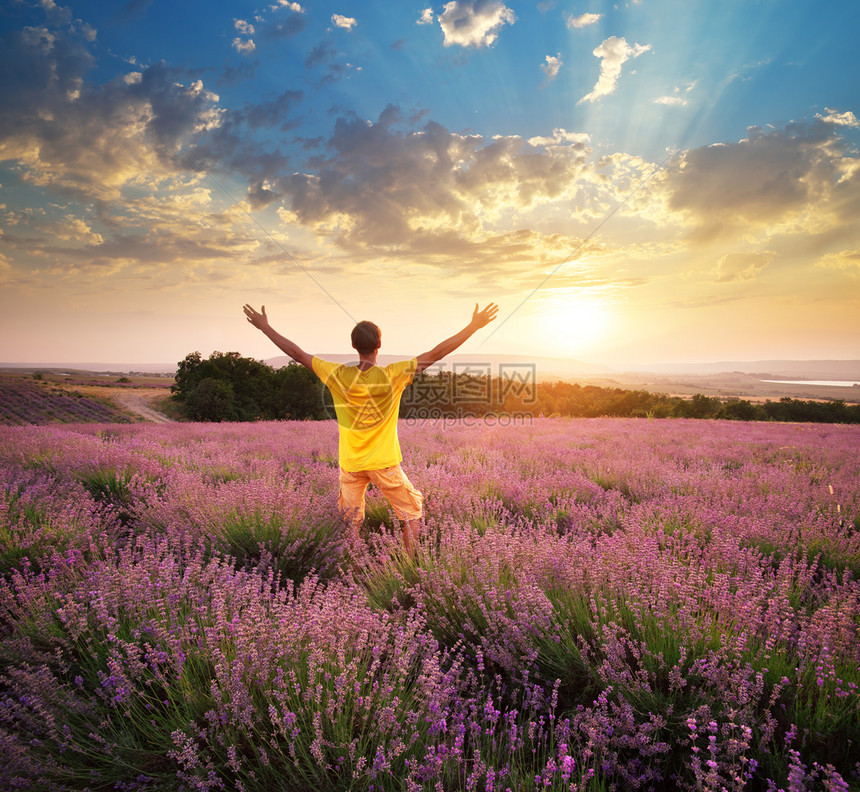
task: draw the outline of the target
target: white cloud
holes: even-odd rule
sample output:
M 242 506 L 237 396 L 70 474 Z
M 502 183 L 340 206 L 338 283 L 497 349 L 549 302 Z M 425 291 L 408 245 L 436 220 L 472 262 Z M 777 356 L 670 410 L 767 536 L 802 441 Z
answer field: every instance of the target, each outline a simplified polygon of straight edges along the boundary
M 336 13 L 332 15 L 331 20 L 337 27 L 347 30 L 351 30 L 357 23 L 356 19 Z
M 233 39 L 232 45 L 235 50 L 241 54 L 248 54 L 256 50 L 255 42 L 251 39 L 242 39 L 237 37 Z
M 241 34 L 246 36 L 250 36 L 254 34 L 255 30 L 253 25 L 245 20 L 238 19 L 234 19 L 234 26 L 237 31 Z
M 240 35 L 234 38 L 232 42 L 232 47 L 241 54 L 249 54 L 257 48 L 254 42 L 250 37 L 255 33 L 254 25 L 245 20 L 236 18 L 234 20 L 234 26 L 236 30 Z
M 825 108 L 827 115 L 816 114 L 816 118 L 824 122 L 840 126 L 859 127 L 860 123 L 854 113 L 850 111 L 840 113 L 830 108 Z
M 417 24 L 422 25 L 432 24 L 434 17 L 433 8 L 426 8 L 422 10 L 421 15 L 417 21 Z
M 601 14 L 591 13 L 585 13 L 576 17 L 571 14 L 567 15 L 566 20 L 566 24 L 568 28 L 575 28 L 580 29 L 596 23 L 602 16 Z
M 545 73 L 548 81 L 552 80 L 557 76 L 561 66 L 564 64 L 559 52 L 556 56 L 547 55 L 545 58 L 545 63 L 540 66 L 541 70 Z
M 673 90 L 673 94 L 659 97 L 653 101 L 657 104 L 675 106 L 686 106 L 689 102 L 681 95 L 682 91 L 682 87 L 676 86 Z M 690 81 L 683 88 L 683 93 L 690 93 L 695 87 L 698 81 Z
M 279 7 L 283 7 L 287 8 L 295 13 L 305 13 L 305 9 L 297 2 L 290 2 L 290 0 L 278 0 L 278 4 L 276 6 L 272 6 L 272 10 L 273 10 Z
M 443 13 L 438 18 L 444 34 L 444 46 L 458 45 L 464 47 L 489 47 L 496 41 L 499 31 L 504 24 L 513 24 L 516 20 L 515 13 L 500 0 L 453 0 L 445 5 Z
M 631 58 L 637 57 L 651 49 L 651 45 L 628 44 L 626 39 L 613 36 L 602 42 L 598 47 L 593 50 L 594 55 L 601 60 L 601 69 L 599 78 L 593 90 L 578 102 L 593 102 L 614 92 L 618 80 L 621 74 L 623 64 Z
M 572 133 L 563 128 L 557 128 L 553 130 L 553 137 L 536 136 L 528 139 L 529 146 L 537 147 L 545 147 L 574 144 L 581 145 L 587 145 L 590 139 L 589 133 Z

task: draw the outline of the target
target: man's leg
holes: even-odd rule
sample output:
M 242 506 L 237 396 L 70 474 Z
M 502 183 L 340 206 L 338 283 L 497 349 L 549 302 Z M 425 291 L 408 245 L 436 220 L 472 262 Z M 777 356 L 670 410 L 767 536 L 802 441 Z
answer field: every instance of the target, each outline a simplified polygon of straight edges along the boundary
M 420 519 L 405 520 L 403 523 L 403 541 L 406 552 L 412 558 L 414 558 L 420 533 Z
M 417 546 L 420 530 L 420 524 L 423 513 L 423 495 L 411 483 L 399 464 L 382 470 L 368 471 L 372 481 L 380 490 L 386 498 L 403 524 L 402 530 L 404 546 L 409 556 L 414 556 Z
M 341 469 L 339 476 L 339 488 L 338 507 L 345 523 L 349 526 L 351 535 L 355 539 L 359 539 L 359 530 L 364 520 L 365 514 L 365 493 L 369 480 L 364 472 L 349 472 Z

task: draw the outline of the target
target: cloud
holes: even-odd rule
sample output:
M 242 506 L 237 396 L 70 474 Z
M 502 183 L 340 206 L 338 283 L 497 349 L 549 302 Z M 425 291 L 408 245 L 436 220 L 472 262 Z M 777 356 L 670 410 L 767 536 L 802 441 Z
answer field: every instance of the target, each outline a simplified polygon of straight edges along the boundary
M 430 240 L 474 239 L 488 234 L 502 211 L 525 210 L 568 196 L 584 168 L 589 149 L 586 138 L 559 130 L 550 139 L 537 138 L 527 142 L 517 137 L 498 137 L 488 140 L 479 135 L 460 135 L 430 121 L 419 129 L 402 129 L 403 120 L 397 107 L 388 107 L 374 124 L 358 118 L 340 118 L 326 147 L 332 155 L 314 162 L 314 171 L 279 178 L 277 188 L 299 223 L 351 250 L 397 250 L 418 255 L 431 254 Z
M 547 55 L 545 58 L 545 63 L 540 66 L 541 70 L 545 73 L 548 82 L 553 80 L 558 74 L 563 62 L 559 52 L 556 56 Z
M 71 241 L 75 241 L 97 246 L 104 244 L 104 239 L 102 235 L 93 231 L 92 229 L 83 219 L 67 214 L 62 222 L 54 224 L 50 229 L 54 236 L 62 240 Z
M 762 270 L 770 265 L 776 254 L 773 250 L 747 253 L 731 253 L 724 256 L 718 261 L 714 274 L 715 281 L 722 283 L 754 280 Z
M 241 54 L 249 54 L 255 50 L 255 43 L 251 37 L 255 32 L 254 25 L 244 20 L 238 18 L 234 20 L 234 26 L 239 35 L 233 39 L 232 44 L 233 48 Z
M 669 106 L 685 106 L 689 103 L 685 98 L 675 95 L 670 96 L 662 96 L 654 100 L 654 103 Z
M 860 123 L 854 113 L 850 111 L 840 113 L 829 108 L 825 108 L 827 115 L 816 114 L 816 118 L 826 123 L 833 124 L 838 126 L 859 127 Z
M 578 103 L 598 101 L 601 97 L 611 94 L 615 90 L 617 82 L 621 74 L 623 64 L 631 58 L 637 57 L 651 49 L 651 45 L 629 45 L 625 39 L 613 36 L 602 42 L 592 53 L 601 60 L 600 76 L 593 90 L 581 99 Z
M 238 19 L 234 19 L 234 27 L 240 34 L 249 36 L 253 35 L 255 31 L 254 26 L 245 20 Z
M 302 91 L 287 90 L 272 101 L 247 106 L 242 112 L 242 118 L 253 130 L 265 126 L 278 127 L 285 131 L 296 126 L 298 122 L 291 116 L 294 110 L 304 97 Z
M 111 24 L 127 24 L 135 22 L 144 17 L 152 3 L 152 0 L 132 0 L 122 5 L 120 9 L 116 11 L 111 19 Z
M 851 249 L 825 255 L 816 261 L 816 266 L 820 268 L 833 269 L 853 272 L 860 275 L 860 249 Z
M 276 4 L 269 7 L 272 15 L 259 14 L 255 16 L 257 39 L 271 41 L 294 36 L 304 30 L 307 24 L 306 10 L 298 3 L 285 0 L 280 0 Z M 287 11 L 291 12 L 285 19 L 280 12 Z
M 515 13 L 500 0 L 452 0 L 445 5 L 443 12 L 438 18 L 445 37 L 443 43 L 446 47 L 456 45 L 464 47 L 489 47 L 494 44 L 503 25 L 512 24 L 516 21 Z
M 672 94 L 660 97 L 654 100 L 654 104 L 659 104 L 671 106 L 687 106 L 688 101 L 682 94 L 682 89 L 684 93 L 690 93 L 695 87 L 698 81 L 691 81 L 682 88 L 678 86 L 675 87 Z
M 422 10 L 421 15 L 415 24 L 422 25 L 432 24 L 434 20 L 434 16 L 433 9 L 428 7 Z
M 554 129 L 552 137 L 536 136 L 528 139 L 529 146 L 540 147 L 565 146 L 573 144 L 579 146 L 587 146 L 590 140 L 590 136 L 586 133 L 573 133 L 561 128 Z
M 234 85 L 245 80 L 249 80 L 253 78 L 259 66 L 259 61 L 244 60 L 236 65 L 225 63 L 223 71 L 219 76 L 216 83 L 218 87 Z
M 252 53 L 256 48 L 255 42 L 251 39 L 242 39 L 237 37 L 232 40 L 232 45 L 234 49 L 241 54 L 246 55 Z
M 296 124 L 293 114 L 303 95 L 298 91 L 286 91 L 272 101 L 229 111 L 222 107 L 217 95 L 183 73 L 160 64 L 129 73 L 98 87 L 82 79 L 93 63 L 82 38 L 73 32 L 39 30 L 12 35 L 0 44 L 0 73 L 8 73 L 11 67 L 22 79 L 0 81 L 0 158 L 17 162 L 23 183 L 93 202 L 106 217 L 123 205 L 125 190 L 134 189 L 156 190 L 171 183 L 183 170 L 238 173 L 254 186 L 265 173 L 286 169 L 287 159 L 276 151 L 266 151 L 247 130 L 273 125 L 287 130 Z
M 817 120 L 811 123 L 787 125 L 784 129 L 750 127 L 746 138 L 736 143 L 713 145 L 686 151 L 670 164 L 654 182 L 664 191 L 669 211 L 683 214 L 692 225 L 694 237 L 702 241 L 757 229 L 767 234 L 807 232 L 818 233 L 831 228 L 841 228 L 843 233 L 856 233 L 856 220 L 860 196 L 860 162 L 836 133 L 832 124 Z
M 15 252 L 16 270 L 22 278 L 26 272 L 28 285 L 52 288 L 61 280 L 64 288 L 78 294 L 97 290 L 101 294 L 111 289 L 107 280 L 114 276 L 134 279 L 142 288 L 164 290 L 224 272 L 228 278 L 241 278 L 245 268 L 236 268 L 236 260 L 250 261 L 271 246 L 252 225 L 243 210 L 237 204 L 220 211 L 213 204 L 211 192 L 192 181 L 173 182 L 170 191 L 140 191 L 111 206 L 117 215 L 99 232 L 94 231 L 89 222 L 78 216 L 67 214 L 59 220 L 49 220 L 42 216 L 28 215 L 22 219 L 19 236 L 7 235 L 3 242 Z
M 347 17 L 336 13 L 331 15 L 331 21 L 335 26 L 349 31 L 356 26 L 357 22 L 355 18 Z
M 0 88 L 0 157 L 18 161 L 23 167 L 22 179 L 30 184 L 77 192 L 97 201 L 115 199 L 118 189 L 126 183 L 156 181 L 173 175 L 181 148 L 219 124 L 221 113 L 216 95 L 206 89 L 199 80 L 186 81 L 183 74 L 159 64 L 97 87 L 84 82 L 83 77 L 93 62 L 81 39 L 73 32 L 33 30 L 10 36 L 0 48 L 0 72 L 20 74 L 22 79 L 2 81 Z
M 584 13 L 581 15 L 576 17 L 571 14 L 566 15 L 566 26 L 569 28 L 573 28 L 580 29 L 594 24 L 600 20 L 602 16 L 601 14 L 593 13 Z
M 53 114 L 56 108 L 65 106 L 71 97 L 78 95 L 83 84 L 83 76 L 95 63 L 87 47 L 87 42 L 80 36 L 52 31 L 44 27 L 32 27 L 9 34 L 0 41 L 0 74 L 7 77 L 0 80 L 0 141 L 24 123 L 35 127 Z
M 338 61 L 339 56 L 337 50 L 330 41 L 324 40 L 311 50 L 305 61 L 305 65 L 308 69 L 325 68 L 326 72 L 320 80 L 320 84 L 330 83 L 345 76 L 351 65 Z
M 44 12 L 49 23 L 58 26 L 69 26 L 72 22 L 72 13 L 70 9 L 64 6 L 59 6 L 52 0 L 40 0 L 39 4 Z

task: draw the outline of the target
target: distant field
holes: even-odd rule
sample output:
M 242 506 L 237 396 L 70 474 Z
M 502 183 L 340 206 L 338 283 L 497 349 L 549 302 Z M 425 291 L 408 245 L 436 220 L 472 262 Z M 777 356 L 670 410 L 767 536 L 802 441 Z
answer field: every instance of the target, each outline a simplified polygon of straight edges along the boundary
M 115 403 L 108 399 L 85 395 L 78 390 L 65 384 L 47 380 L 40 381 L 20 375 L 0 375 L 0 424 L 14 425 L 58 423 L 125 423 L 135 420 L 133 414 L 118 407 Z
M 857 790 L 860 723 L 860 427 L 678 420 L 536 419 L 522 424 L 410 422 L 401 427 L 407 472 L 426 497 L 426 523 L 415 561 L 401 554 L 396 521 L 377 492 L 371 492 L 361 542 L 350 541 L 337 514 L 337 437 L 333 422 L 0 427 L 0 788 L 165 790 L 200 789 L 395 792 L 630 790 Z
M 32 373 L 0 373 L 0 425 L 14 425 L 64 423 L 124 423 L 144 420 L 155 421 L 181 418 L 179 408 L 169 401 L 169 388 L 173 378 L 145 376 L 100 376 L 87 373 L 66 377 L 51 373 L 38 373 L 35 378 Z

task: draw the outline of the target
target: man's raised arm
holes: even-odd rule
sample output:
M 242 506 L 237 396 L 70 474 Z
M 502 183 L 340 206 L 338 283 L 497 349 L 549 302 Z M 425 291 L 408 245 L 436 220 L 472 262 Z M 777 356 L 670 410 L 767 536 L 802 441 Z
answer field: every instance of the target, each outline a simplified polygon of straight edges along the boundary
M 479 329 L 485 326 L 495 319 L 499 309 L 497 305 L 493 303 L 488 304 L 483 310 L 479 311 L 476 303 L 472 319 L 466 327 L 458 333 L 442 342 L 429 351 L 418 356 L 417 374 L 421 372 L 454 351 L 460 346 Z
M 264 306 L 262 306 L 262 312 L 258 312 L 247 303 L 244 307 L 244 312 L 250 323 L 255 327 L 260 330 L 281 350 L 294 360 L 307 368 L 312 368 L 312 356 L 304 351 L 296 344 L 278 333 L 269 325 Z

